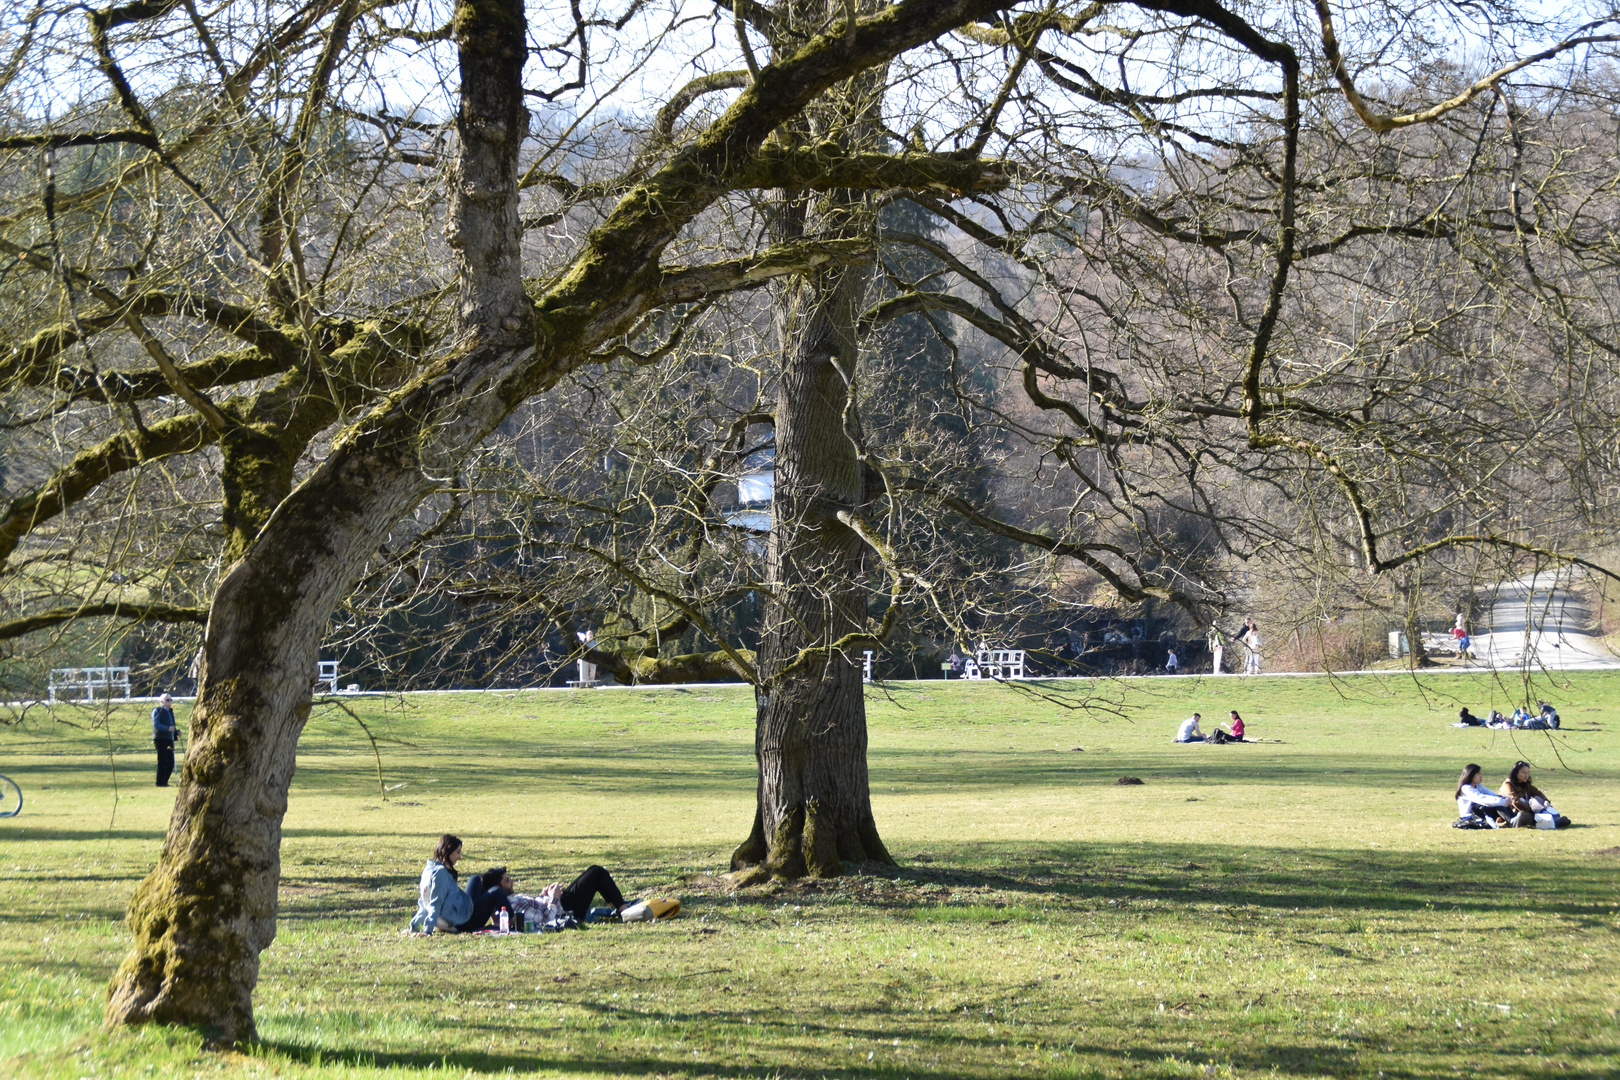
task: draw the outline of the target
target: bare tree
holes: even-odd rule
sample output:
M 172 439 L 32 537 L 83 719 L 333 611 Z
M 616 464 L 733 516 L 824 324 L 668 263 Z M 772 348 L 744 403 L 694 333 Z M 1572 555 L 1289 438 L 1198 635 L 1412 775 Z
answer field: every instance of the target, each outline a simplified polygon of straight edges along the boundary
M 737 861 L 772 873 L 833 872 L 842 860 L 885 855 L 865 798 L 865 734 L 848 651 L 886 636 L 918 604 L 952 620 L 913 523 L 938 514 L 1097 576 L 1124 598 L 1177 601 L 1204 618 L 1222 593 L 1155 525 L 1169 512 L 1208 521 L 1235 558 L 1288 541 L 1311 514 L 1372 573 L 1466 546 L 1555 555 L 1535 534 L 1449 529 L 1427 540 L 1421 493 L 1490 491 L 1501 406 L 1470 373 L 1465 397 L 1433 399 L 1446 366 L 1401 341 L 1441 342 L 1412 302 L 1410 324 L 1338 342 L 1328 309 L 1363 249 L 1451 251 L 1461 287 L 1443 307 L 1447 326 L 1472 320 L 1477 287 L 1579 366 L 1608 373 L 1612 318 L 1584 289 L 1610 257 L 1585 180 L 1526 204 L 1525 111 L 1509 114 L 1513 181 L 1506 204 L 1483 196 L 1502 173 L 1467 155 L 1450 183 L 1411 164 L 1453 161 L 1467 141 L 1436 136 L 1524 69 L 1519 60 L 1438 95 L 1388 63 L 1388 92 L 1418 104 L 1380 103 L 1341 54 L 1325 6 L 1305 25 L 1286 12 L 1240 13 L 1214 2 L 1022 7 L 971 0 L 912 0 L 882 7 L 741 5 L 718 12 L 743 64 L 712 65 L 671 8 L 667 32 L 643 41 L 640 4 L 601 19 L 570 7 L 561 40 L 533 44 L 556 83 L 525 87 L 530 30 L 521 0 L 469 0 L 442 24 L 412 22 L 416 9 L 335 1 L 291 10 L 146 4 L 90 10 L 80 30 L 20 39 L 2 74 L 42 95 L 65 69 L 84 84 L 83 106 L 60 116 L 39 96 L 8 119 L 7 208 L 0 222 L 14 332 L 1 359 L 13 432 L 42 465 L 8 476 L 0 559 L 43 566 L 51 530 L 110 509 L 119 482 L 165 483 L 211 508 L 218 570 L 194 574 L 187 615 L 99 591 L 93 606 L 16 611 L 6 636 L 95 617 L 207 617 L 190 750 L 161 860 L 131 902 L 133 948 L 112 985 L 108 1021 L 212 1024 L 228 1039 L 250 1035 L 258 956 L 274 935 L 280 828 L 318 649 L 334 609 L 383 568 L 401 572 L 437 522 L 401 523 L 423 507 L 456 514 L 455 476 L 524 403 L 599 365 L 664 363 L 719 299 L 783 280 L 777 521 L 758 590 L 772 606 L 757 660 L 727 641 L 687 590 L 642 574 L 624 611 L 629 671 L 663 669 L 669 635 L 699 625 L 733 670 L 753 671 L 761 702 L 761 817 Z M 862 421 L 858 335 L 920 315 L 996 342 L 1002 372 L 953 382 L 954 409 L 1040 467 L 1012 480 L 1043 496 L 1010 514 L 901 448 L 875 444 Z M 525 104 L 596 87 L 590 43 L 607 38 L 643 66 L 667 49 L 693 80 L 656 100 L 647 140 L 616 141 L 578 118 L 535 133 Z M 390 56 L 446 42 L 458 55 L 454 128 L 382 104 Z M 635 524 L 686 517 L 695 537 L 709 512 L 701 498 L 760 427 L 746 407 L 710 437 L 693 473 Z M 889 261 L 874 292 L 874 210 L 886 198 L 925 207 L 954 232 L 893 236 L 937 263 L 919 278 Z M 548 529 L 546 539 L 631 581 L 640 557 Z M 1460 405 L 1481 437 L 1413 445 Z M 1602 29 L 1582 28 L 1543 53 L 1546 61 L 1608 46 Z M 117 539 L 86 527 L 75 551 L 101 560 Z M 439 277 L 431 257 L 442 222 L 453 272 Z M 883 584 L 877 612 L 862 610 L 866 569 Z M 599 165 L 560 168 L 571 144 Z M 571 598 L 551 598 L 551 617 L 571 620 Z

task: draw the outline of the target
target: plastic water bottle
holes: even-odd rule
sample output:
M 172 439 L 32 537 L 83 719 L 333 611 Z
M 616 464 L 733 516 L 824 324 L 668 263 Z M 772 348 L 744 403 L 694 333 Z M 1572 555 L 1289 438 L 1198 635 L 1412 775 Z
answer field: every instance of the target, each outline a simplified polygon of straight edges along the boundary
M 498 917 L 498 930 L 502 933 L 506 933 L 510 932 L 509 910 L 504 907 L 499 910 Z

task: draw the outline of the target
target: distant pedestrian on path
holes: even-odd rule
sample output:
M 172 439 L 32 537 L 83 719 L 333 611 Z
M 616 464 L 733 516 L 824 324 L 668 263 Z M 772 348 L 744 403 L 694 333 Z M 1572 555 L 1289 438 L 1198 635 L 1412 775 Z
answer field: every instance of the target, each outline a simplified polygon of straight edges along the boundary
M 151 716 L 154 744 L 157 754 L 156 787 L 167 787 L 175 765 L 174 748 L 178 727 L 172 707 L 172 696 L 165 692 L 159 699 L 159 704 L 152 709 Z
M 1209 638 L 1212 655 L 1212 674 L 1217 675 L 1223 674 L 1224 652 L 1224 639 L 1218 628 L 1212 627 Z
M 1174 675 L 1178 673 L 1178 658 L 1175 648 L 1171 647 L 1167 652 L 1165 667 L 1167 674 Z
M 1469 658 L 1469 650 L 1471 646 L 1471 638 L 1466 629 L 1459 625 L 1451 629 L 1451 633 L 1455 639 L 1459 657 L 1465 659 Z
M 579 685 L 586 687 L 593 686 L 596 681 L 596 665 L 582 657 L 578 662 Z M 589 650 L 594 648 L 594 632 L 588 627 L 577 634 L 582 650 Z
M 1247 620 L 1241 640 L 1245 649 L 1245 675 L 1259 675 L 1261 670 L 1261 638 L 1252 620 Z

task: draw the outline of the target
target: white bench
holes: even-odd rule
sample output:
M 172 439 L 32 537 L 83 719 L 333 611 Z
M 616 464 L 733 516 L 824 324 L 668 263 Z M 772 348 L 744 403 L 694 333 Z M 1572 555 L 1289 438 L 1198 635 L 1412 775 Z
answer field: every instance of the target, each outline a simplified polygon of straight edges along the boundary
M 967 665 L 963 677 L 973 680 L 991 679 L 996 680 L 1025 680 L 1025 650 L 1005 649 L 981 649 Z
M 114 667 L 92 667 L 51 669 L 48 690 L 50 703 L 56 703 L 59 694 L 83 690 L 87 701 L 95 701 L 98 687 L 103 691 L 103 699 L 110 699 L 116 692 L 121 690 L 123 699 L 128 700 L 131 696 L 129 666 Z
M 338 661 L 318 661 L 316 685 L 326 684 L 329 693 L 334 694 L 338 693 L 338 686 L 339 670 Z

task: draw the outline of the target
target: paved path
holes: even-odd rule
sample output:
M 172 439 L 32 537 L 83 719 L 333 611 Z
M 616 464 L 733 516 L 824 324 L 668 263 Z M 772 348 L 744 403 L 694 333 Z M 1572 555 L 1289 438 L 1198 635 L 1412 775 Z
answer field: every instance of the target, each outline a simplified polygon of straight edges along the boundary
M 1595 620 L 1584 595 L 1568 571 L 1546 572 L 1502 583 L 1496 588 L 1494 601 L 1475 626 L 1472 650 L 1478 667 L 1564 670 L 1620 667 L 1620 658 L 1589 632 Z

